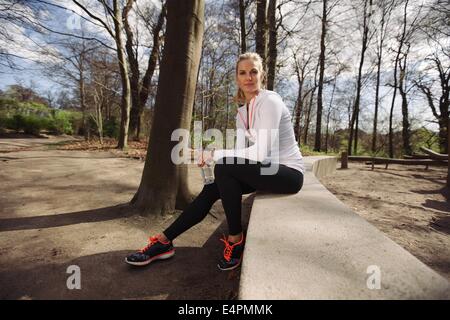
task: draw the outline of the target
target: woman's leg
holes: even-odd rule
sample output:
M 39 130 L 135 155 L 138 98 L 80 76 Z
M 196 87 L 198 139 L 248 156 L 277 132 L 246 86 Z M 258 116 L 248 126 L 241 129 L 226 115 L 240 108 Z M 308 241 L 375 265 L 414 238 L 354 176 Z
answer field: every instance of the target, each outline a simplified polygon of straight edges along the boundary
M 150 237 L 148 246 L 126 257 L 125 261 L 129 264 L 137 266 L 145 266 L 155 260 L 171 258 L 175 252 L 172 241 L 174 239 L 179 235 L 204 219 L 212 206 L 220 196 L 216 185 L 214 182 L 213 184 L 205 185 L 200 194 L 196 197 L 173 223 L 161 234 L 154 237 Z
M 241 218 L 241 208 L 242 194 L 248 193 L 257 190 L 278 193 L 297 193 L 301 188 L 303 184 L 303 176 L 300 172 L 282 165 L 280 165 L 277 172 L 272 175 L 264 175 L 264 166 L 260 163 L 251 163 L 247 160 L 240 159 L 238 163 L 237 158 L 223 158 L 216 163 L 215 168 L 215 182 L 218 188 L 227 219 L 230 235 L 236 235 L 242 233 Z
M 220 197 L 220 195 L 216 183 L 205 185 L 200 193 L 188 206 L 180 215 L 163 233 L 167 238 L 171 241 L 181 234 L 200 222 L 205 218 L 212 206 Z
M 143 266 L 148 264 L 155 260 L 171 258 L 175 252 L 172 242 L 172 240 L 193 226 L 200 222 L 205 218 L 212 206 L 220 197 L 219 190 L 216 183 L 211 184 L 205 185 L 200 193 L 188 206 L 181 214 L 162 234 L 155 237 L 151 237 L 148 245 L 144 248 L 126 257 L 125 261 L 129 264 L 137 266 Z M 243 186 L 242 190 L 248 190 L 248 187 Z M 253 188 L 247 192 L 254 192 Z
M 214 183 L 205 185 L 200 193 L 193 201 L 167 229 L 163 233 L 167 238 L 167 239 L 171 241 L 181 234 L 200 222 L 206 217 L 212 206 L 221 196 L 217 183 L 217 180 Z M 256 191 L 254 189 L 244 183 L 237 183 L 233 180 L 232 185 L 224 186 L 224 188 L 233 192 L 233 200 L 236 198 L 233 205 L 238 208 L 239 213 L 240 211 L 242 194 L 250 193 Z M 240 225 L 240 222 L 232 221 L 233 225 Z M 229 209 L 234 211 L 234 207 Z M 224 181 L 220 181 L 222 185 Z M 227 199 L 231 198 L 227 195 Z M 239 220 L 240 220 L 240 213 L 239 215 Z

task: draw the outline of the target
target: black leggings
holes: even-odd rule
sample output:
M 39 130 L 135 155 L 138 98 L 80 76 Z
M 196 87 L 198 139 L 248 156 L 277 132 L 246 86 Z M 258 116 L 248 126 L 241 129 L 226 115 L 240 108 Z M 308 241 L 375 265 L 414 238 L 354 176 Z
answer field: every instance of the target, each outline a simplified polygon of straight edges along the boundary
M 222 158 L 216 164 L 214 170 L 215 178 L 215 182 L 211 184 L 205 185 L 200 193 L 188 206 L 181 214 L 163 233 L 171 241 L 181 234 L 204 219 L 215 202 L 220 198 L 226 215 L 230 235 L 236 235 L 242 233 L 241 218 L 241 207 L 242 195 L 257 191 L 262 191 L 285 194 L 295 194 L 301 190 L 303 183 L 303 174 L 299 171 L 280 164 L 276 174 L 268 175 L 264 174 L 264 170 L 268 170 L 269 167 L 259 162 L 251 162 L 247 159 L 229 158 Z

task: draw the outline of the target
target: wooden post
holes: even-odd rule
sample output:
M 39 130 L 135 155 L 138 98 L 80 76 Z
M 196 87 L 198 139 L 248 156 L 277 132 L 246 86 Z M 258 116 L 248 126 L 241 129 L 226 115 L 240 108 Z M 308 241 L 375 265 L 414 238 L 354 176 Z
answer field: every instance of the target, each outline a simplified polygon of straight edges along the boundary
M 447 187 L 450 188 L 450 118 L 448 119 L 447 134 L 447 140 L 448 158 L 447 160 L 448 164 L 448 168 L 447 183 Z
M 348 153 L 349 152 L 345 151 L 341 153 L 341 169 L 348 169 Z

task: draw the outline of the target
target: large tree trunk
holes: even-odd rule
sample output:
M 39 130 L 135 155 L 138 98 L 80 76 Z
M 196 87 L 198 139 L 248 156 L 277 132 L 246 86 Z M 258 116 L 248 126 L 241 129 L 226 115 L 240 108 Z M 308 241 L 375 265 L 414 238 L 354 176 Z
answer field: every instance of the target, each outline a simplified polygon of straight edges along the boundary
M 273 90 L 274 88 L 275 77 L 277 56 L 277 31 L 276 14 L 277 0 L 269 0 L 268 14 L 269 40 L 268 48 L 267 67 L 267 90 Z
M 122 35 L 122 15 L 119 6 L 118 0 L 113 0 L 114 21 L 115 35 L 115 39 L 117 50 L 122 87 L 121 110 L 121 120 L 119 138 L 118 144 L 118 148 L 122 149 L 126 149 L 128 145 L 128 134 L 131 104 L 131 96 L 130 81 L 128 71 L 128 65 L 124 50 Z
M 187 165 L 177 166 L 171 161 L 171 151 L 178 142 L 171 140 L 172 131 L 181 128 L 189 130 L 191 119 L 203 36 L 204 10 L 204 0 L 167 0 L 167 29 L 165 47 L 161 63 L 161 68 L 156 98 L 154 118 L 143 174 L 139 188 L 131 202 L 142 215 L 166 214 L 174 211 L 175 207 L 181 207 L 191 201 L 187 183 Z
M 316 125 L 315 140 L 314 147 L 314 151 L 321 151 L 321 136 L 322 114 L 323 104 L 322 99 L 323 85 L 324 79 L 325 57 L 325 40 L 327 28 L 326 29 L 327 21 L 327 0 L 323 0 L 322 13 L 322 23 L 321 25 L 322 29 L 320 47 L 321 51 L 320 52 L 319 63 L 320 67 L 319 74 L 318 91 L 317 102 Z
M 256 30 L 256 52 L 260 55 L 263 60 L 263 66 L 266 71 L 267 55 L 267 0 L 256 0 L 257 2 Z

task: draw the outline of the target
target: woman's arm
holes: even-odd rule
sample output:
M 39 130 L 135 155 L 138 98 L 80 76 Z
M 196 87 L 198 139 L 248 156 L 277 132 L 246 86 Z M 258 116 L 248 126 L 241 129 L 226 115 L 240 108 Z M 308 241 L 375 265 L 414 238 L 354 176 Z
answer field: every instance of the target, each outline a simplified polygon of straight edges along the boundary
M 247 148 L 241 148 L 233 150 L 216 150 L 214 154 L 214 160 L 217 161 L 221 158 L 226 157 L 239 157 L 261 162 L 266 159 L 274 144 L 274 143 L 278 138 L 278 131 L 284 104 L 280 97 L 273 95 L 268 95 L 261 103 L 258 107 L 259 108 L 258 112 L 259 118 L 254 120 L 259 122 L 257 126 L 255 143 L 251 146 Z

